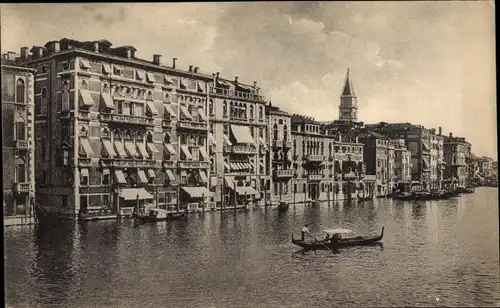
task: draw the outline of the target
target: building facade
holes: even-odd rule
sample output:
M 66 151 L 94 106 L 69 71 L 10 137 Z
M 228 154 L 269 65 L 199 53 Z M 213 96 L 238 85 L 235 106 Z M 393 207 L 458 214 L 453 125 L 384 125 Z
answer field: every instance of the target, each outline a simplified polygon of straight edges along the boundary
M 469 175 L 469 162 L 471 151 L 471 145 L 462 137 L 454 137 L 451 132 L 449 136 L 444 138 L 444 159 L 446 163 L 446 168 L 444 172 L 444 182 L 447 185 L 462 187 L 466 187 L 470 186 Z
M 3 190 L 4 226 L 31 224 L 35 221 L 34 209 L 35 181 L 35 166 L 34 111 L 34 70 L 15 65 L 15 53 L 7 53 L 2 59 L 1 69 L 2 73 L 2 142 L 3 160 L 2 164 L 3 182 Z
M 208 187 L 209 158 L 207 152 L 208 119 L 207 110 L 208 91 L 213 77 L 199 73 L 197 68 L 184 71 L 175 68 L 175 58 L 172 66 L 161 65 L 161 55 L 154 55 L 152 62 L 135 58 L 136 49 L 132 46 L 111 47 L 112 43 L 106 40 L 87 42 L 63 39 L 32 48 L 30 56 L 26 48 L 22 48 L 19 62 L 36 70 L 35 95 L 35 128 L 38 145 L 36 150 L 37 172 L 37 201 L 62 218 L 68 218 L 109 215 L 131 215 L 137 205 L 157 204 L 163 208 L 178 209 L 206 203 L 212 197 Z
M 269 106 L 266 113 L 268 118 L 268 124 L 270 135 L 270 153 L 269 153 L 271 170 L 272 184 L 270 188 L 270 198 L 271 204 L 279 204 L 279 202 L 291 202 L 293 197 L 292 190 L 292 178 L 294 177 L 295 171 L 292 165 L 293 157 L 292 150 L 291 118 L 292 116 L 276 107 Z
M 392 139 L 392 143 L 394 147 L 394 182 L 399 189 L 400 190 L 410 192 L 411 176 L 411 152 L 407 149 L 406 144 L 404 139 Z
M 251 86 L 239 82 L 237 77 L 233 80 L 221 79 L 218 73 L 213 76 L 213 86 L 210 90 L 209 106 L 210 128 L 210 139 L 213 139 L 210 148 L 211 170 L 211 188 L 215 195 L 214 201 L 222 207 L 230 206 L 234 207 L 251 203 L 265 203 L 269 196 L 267 192 L 270 186 L 269 167 L 269 153 L 268 142 L 269 138 L 265 113 L 266 103 L 263 96 L 259 94 L 260 90 L 257 86 L 256 82 Z

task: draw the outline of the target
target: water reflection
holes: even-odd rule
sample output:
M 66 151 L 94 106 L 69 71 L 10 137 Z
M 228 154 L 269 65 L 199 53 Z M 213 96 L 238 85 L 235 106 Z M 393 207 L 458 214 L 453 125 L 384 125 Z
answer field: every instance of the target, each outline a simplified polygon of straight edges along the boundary
M 7 303 L 15 307 L 138 307 L 152 305 L 163 307 L 179 307 L 179 303 L 187 307 L 284 307 L 379 306 L 464 306 L 490 306 L 500 302 L 498 251 L 498 211 L 497 190 L 477 189 L 476 193 L 448 201 L 406 202 L 379 199 L 375 201 L 312 205 L 292 205 L 286 213 L 267 208 L 244 211 L 210 212 L 191 215 L 187 218 L 163 223 L 135 224 L 131 221 L 98 221 L 79 224 L 63 222 L 30 230 L 5 229 L 6 284 L 5 291 Z M 291 233 L 298 235 L 304 223 L 309 223 L 310 230 L 317 235 L 323 228 L 336 227 L 348 228 L 362 235 L 378 234 L 382 225 L 386 227 L 382 246 L 348 248 L 335 251 L 301 251 L 291 243 Z

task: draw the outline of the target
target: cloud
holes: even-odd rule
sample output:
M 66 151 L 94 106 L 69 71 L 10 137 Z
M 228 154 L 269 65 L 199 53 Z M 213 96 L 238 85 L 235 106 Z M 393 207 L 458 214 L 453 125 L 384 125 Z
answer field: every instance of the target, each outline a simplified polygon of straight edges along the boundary
M 138 49 L 137 55 L 150 60 L 154 53 L 163 54 L 166 64 L 172 56 L 179 58 L 178 65 L 184 68 L 194 65 L 207 72 L 218 72 L 231 79 L 237 74 L 243 83 L 257 80 L 265 95 L 272 97 L 273 104 L 288 110 L 327 120 L 338 116 L 337 108 L 347 68 L 350 68 L 359 103 L 361 120 L 367 122 L 384 121 L 408 121 L 431 127 L 442 126 L 444 131 L 453 131 L 455 135 L 465 135 L 478 153 L 496 157 L 496 121 L 495 114 L 496 96 L 494 11 L 492 1 L 468 2 L 451 1 L 433 2 L 267 2 L 233 3 L 35 4 L 2 4 L 0 14 L 2 21 L 2 51 L 11 50 L 17 51 L 22 46 L 29 46 L 64 37 L 86 40 L 106 37 L 115 45 L 132 44 Z

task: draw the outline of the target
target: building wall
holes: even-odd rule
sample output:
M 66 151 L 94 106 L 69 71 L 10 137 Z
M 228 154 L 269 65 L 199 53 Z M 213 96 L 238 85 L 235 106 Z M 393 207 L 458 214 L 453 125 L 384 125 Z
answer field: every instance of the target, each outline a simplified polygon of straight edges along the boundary
M 270 200 L 273 205 L 281 201 L 292 202 L 293 194 L 292 178 L 295 172 L 292 163 L 293 158 L 292 149 L 292 143 L 293 145 L 291 130 L 291 115 L 283 113 L 269 111 L 268 123 L 270 138 L 269 144 L 270 150 L 269 156 L 271 161 L 270 167 L 272 180 L 272 184 L 270 188 Z
M 24 68 L 2 64 L 2 148 L 3 160 L 2 164 L 4 200 L 4 225 L 10 225 L 10 218 L 17 216 L 33 217 L 34 209 L 30 201 L 35 195 L 35 169 L 34 150 L 35 146 L 34 131 L 34 78 L 33 71 Z M 33 220 L 23 221 L 29 223 Z

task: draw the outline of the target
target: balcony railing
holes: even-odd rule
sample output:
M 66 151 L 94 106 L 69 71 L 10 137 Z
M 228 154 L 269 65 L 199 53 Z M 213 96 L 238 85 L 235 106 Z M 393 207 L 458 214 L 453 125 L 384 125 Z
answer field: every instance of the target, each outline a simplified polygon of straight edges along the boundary
M 178 164 L 179 168 L 185 169 L 204 168 L 209 168 L 209 162 L 201 161 L 179 161 Z
M 31 149 L 31 142 L 27 140 L 16 140 L 15 145 L 16 149 L 21 150 L 27 150 Z
M 355 179 L 357 175 L 355 174 L 357 173 L 351 172 L 347 172 L 349 173 L 345 173 L 343 176 L 344 179 L 347 180 L 351 179 Z
M 172 128 L 174 124 L 172 121 L 163 120 L 162 123 L 162 127 L 167 128 Z
M 323 175 L 321 174 L 311 174 L 307 175 L 308 180 L 313 181 L 319 181 L 323 179 Z
M 284 170 L 275 170 L 275 176 L 278 178 L 290 178 L 294 176 L 295 170 L 293 169 L 288 169 Z
M 248 100 L 263 101 L 264 101 L 264 97 L 256 94 L 239 91 L 215 87 L 211 87 L 211 93 L 216 93 L 216 94 L 232 98 L 239 98 Z
M 87 166 L 91 165 L 91 158 L 78 158 L 78 162 L 79 166 Z
M 114 167 L 131 168 L 129 167 L 136 168 L 140 168 L 155 167 L 156 161 L 154 160 L 129 159 L 117 158 L 102 158 L 101 161 L 101 165 L 104 167 Z
M 25 183 L 17 183 L 15 184 L 15 188 L 16 192 L 21 193 L 29 193 L 31 189 L 31 184 L 29 183 L 23 182 Z
M 115 114 L 105 113 L 101 113 L 100 115 L 100 119 L 101 121 L 110 122 L 123 123 L 141 125 L 150 126 L 154 126 L 154 119 L 152 118 L 140 116 L 131 115 Z
M 257 151 L 258 150 L 254 147 L 246 145 L 234 145 L 232 146 L 224 145 L 224 152 L 228 153 L 243 154 L 255 154 Z
M 170 160 L 163 160 L 162 165 L 165 168 L 172 168 L 176 166 L 176 161 Z
M 177 127 L 180 129 L 186 129 L 202 131 L 208 131 L 208 125 L 207 123 L 193 122 L 188 121 L 184 121 L 180 120 L 182 121 L 177 122 Z
M 320 155 L 309 155 L 305 158 L 309 161 L 312 162 L 322 162 L 324 160 L 324 156 Z

